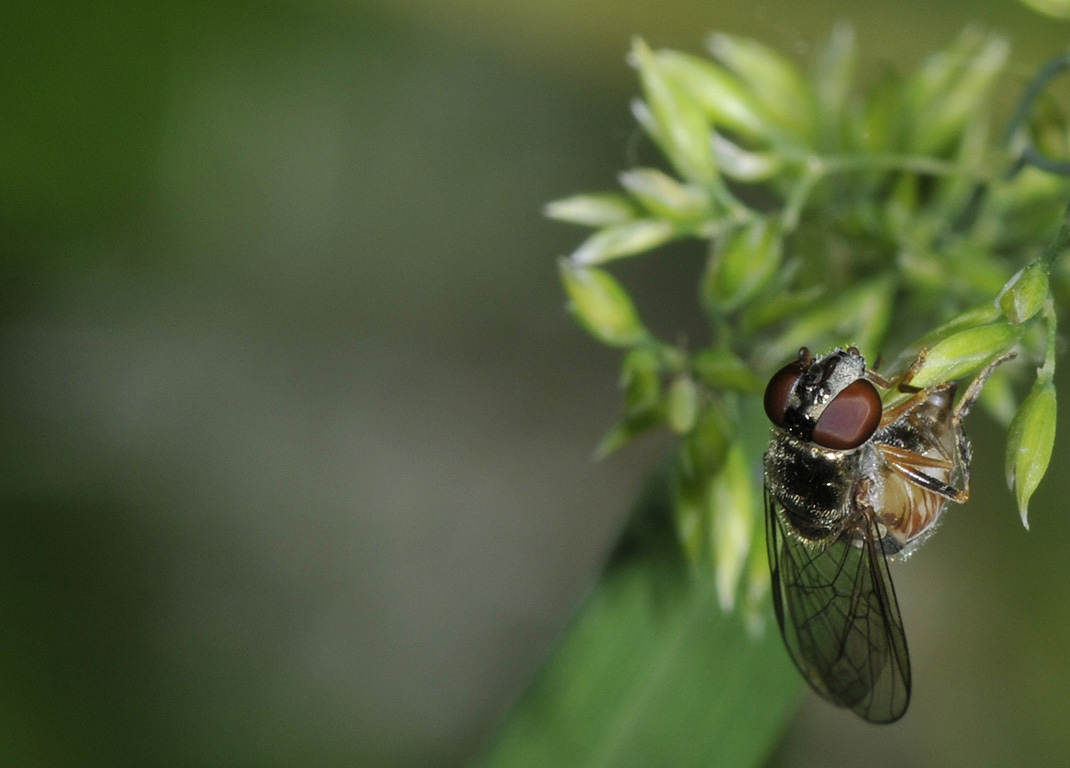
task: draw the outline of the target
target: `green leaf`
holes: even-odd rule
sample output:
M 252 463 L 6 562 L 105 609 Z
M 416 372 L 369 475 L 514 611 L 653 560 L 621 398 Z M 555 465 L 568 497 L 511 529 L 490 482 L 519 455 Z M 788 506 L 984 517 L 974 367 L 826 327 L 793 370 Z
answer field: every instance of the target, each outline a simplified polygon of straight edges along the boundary
M 664 471 L 655 476 L 638 503 L 632 523 L 600 579 L 547 663 L 517 704 L 486 751 L 474 763 L 475 768 L 648 768 L 652 766 L 740 768 L 761 766 L 767 760 L 795 703 L 801 683 L 774 631 L 751 637 L 740 613 L 724 614 L 719 608 L 712 588 L 693 581 L 676 542 L 666 478 Z

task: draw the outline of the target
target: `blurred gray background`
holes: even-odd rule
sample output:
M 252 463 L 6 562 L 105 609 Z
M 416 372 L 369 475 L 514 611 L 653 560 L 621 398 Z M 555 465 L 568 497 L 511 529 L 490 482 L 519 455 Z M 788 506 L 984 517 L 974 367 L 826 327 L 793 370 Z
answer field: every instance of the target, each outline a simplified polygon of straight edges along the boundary
M 1012 35 L 1014 75 L 1023 82 L 1041 61 L 1065 48 L 1069 27 L 1035 16 L 1011 1 L 901 3 L 746 1 L 486 0 L 34 3 L 16 0 L 0 8 L 0 605 L 0 760 L 8 765 L 460 766 L 529 678 L 591 583 L 640 483 L 670 442 L 656 436 L 599 465 L 590 452 L 617 413 L 616 356 L 583 335 L 566 314 L 554 263 L 583 233 L 541 218 L 541 205 L 559 196 L 613 186 L 636 137 L 627 102 L 638 86 L 623 60 L 632 35 L 697 52 L 712 28 L 750 35 L 804 58 L 839 19 L 857 26 L 865 78 L 889 61 L 908 68 L 971 20 Z M 1051 476 L 1033 500 L 1031 533 L 1023 532 L 1002 479 L 1002 435 L 979 415 L 970 426 L 977 449 L 973 502 L 951 513 L 938 536 L 895 574 L 915 665 L 915 702 L 902 724 L 878 730 L 808 698 L 773 759 L 777 765 L 1054 765 L 1066 759 L 1070 689 L 1070 527 L 1064 506 L 1070 425 L 1061 426 Z M 671 337 L 698 317 L 692 297 L 702 255 L 700 246 L 621 267 L 652 327 Z

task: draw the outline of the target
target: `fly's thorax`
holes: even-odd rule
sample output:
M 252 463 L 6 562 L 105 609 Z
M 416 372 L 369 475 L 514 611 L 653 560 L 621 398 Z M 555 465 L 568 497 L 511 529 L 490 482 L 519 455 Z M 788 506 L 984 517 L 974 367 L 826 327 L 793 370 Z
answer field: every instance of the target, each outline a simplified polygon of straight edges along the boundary
M 954 453 L 954 448 L 961 426 L 953 419 L 953 404 L 956 384 L 952 382 L 931 388 L 925 400 L 914 407 L 902 417 L 878 429 L 873 436 L 873 441 L 905 449 L 929 457 L 951 457 Z
M 823 448 L 813 443 L 800 440 L 784 430 L 776 429 L 769 448 L 765 455 L 765 474 L 768 490 L 782 506 L 786 522 L 801 538 L 813 541 L 822 541 L 840 534 L 855 505 L 856 484 L 861 476 L 862 467 L 873 462 L 873 449 L 868 443 L 855 450 L 839 451 Z

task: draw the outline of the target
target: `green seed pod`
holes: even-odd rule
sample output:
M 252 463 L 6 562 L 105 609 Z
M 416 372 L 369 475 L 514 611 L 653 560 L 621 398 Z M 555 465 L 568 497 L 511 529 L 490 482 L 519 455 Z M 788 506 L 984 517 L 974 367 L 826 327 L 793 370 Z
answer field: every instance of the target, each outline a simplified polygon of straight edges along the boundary
M 999 297 L 999 305 L 1004 314 L 1011 323 L 1018 325 L 1033 317 L 1042 309 L 1049 294 L 1049 281 L 1046 267 L 1035 261 L 1018 273 L 1004 288 Z
M 596 338 L 606 344 L 616 346 L 632 346 L 650 338 L 638 317 L 631 299 L 620 284 L 604 270 L 576 265 L 566 259 L 561 259 L 559 263 L 561 277 L 570 302 L 570 308 L 582 325 Z
M 756 494 L 752 484 L 750 467 L 743 449 L 737 443 L 730 448 L 722 468 L 710 484 L 709 501 L 712 523 L 711 541 L 713 549 L 714 574 L 718 600 L 723 611 L 728 612 L 734 609 L 739 582 L 748 558 L 757 515 L 755 500 Z
M 768 599 L 771 583 L 771 578 L 766 547 L 759 545 L 751 547 L 746 566 L 746 591 L 742 608 L 749 635 L 753 638 L 763 638 L 768 620 Z M 760 514 L 755 520 L 755 535 L 760 536 L 764 533 Z
M 838 146 L 842 117 L 851 99 L 851 90 L 858 58 L 854 29 L 846 23 L 839 23 L 834 28 L 827 44 L 822 51 L 811 79 L 814 84 L 822 137 L 833 146 Z
M 929 347 L 959 331 L 993 322 L 1002 315 L 1000 309 L 991 301 L 987 301 L 957 315 L 921 337 L 917 343 L 917 347 Z
M 551 202 L 545 206 L 544 213 L 547 217 L 565 222 L 594 227 L 602 227 L 627 221 L 636 217 L 639 209 L 627 196 L 616 193 L 596 193 L 594 194 L 578 195 Z
M 710 196 L 705 189 L 688 184 L 683 184 L 659 170 L 651 168 L 638 168 L 620 173 L 619 179 L 622 186 L 651 213 L 661 219 L 683 223 L 690 222 L 708 215 L 710 208 Z
M 1019 0 L 1025 5 L 1040 13 L 1053 17 L 1063 19 L 1070 19 L 1070 0 Z
M 759 108 L 789 134 L 803 144 L 812 145 L 816 133 L 816 105 L 814 95 L 809 84 L 795 63 L 773 50 L 753 40 L 723 33 L 715 33 L 708 38 L 707 46 L 711 53 L 739 77 L 755 100 Z
M 653 347 L 643 346 L 630 350 L 625 356 L 622 367 L 620 384 L 625 394 L 625 409 L 631 412 L 651 409 L 657 407 L 661 397 L 661 371 L 658 352 Z
M 915 81 L 917 119 L 912 144 L 916 151 L 934 154 L 944 151 L 960 136 L 966 123 L 982 106 L 995 79 L 1002 70 L 1009 53 L 1009 43 L 1000 36 L 979 37 L 975 31 L 968 30 L 949 49 L 931 57 Z
M 688 85 L 679 82 L 679 75 L 666 66 L 662 58 L 656 56 L 641 39 L 636 39 L 633 44 L 631 61 L 638 69 L 653 125 L 653 138 L 657 141 L 678 172 L 686 179 L 702 184 L 716 178 L 717 174 L 709 138 L 711 128 L 702 106 L 690 95 Z
M 703 110 L 715 127 L 725 128 L 750 141 L 765 144 L 776 131 L 773 124 L 764 112 L 751 92 L 736 76 L 708 60 L 675 51 L 664 50 L 657 53 L 657 60 L 664 70 Z
M 903 82 L 899 76 L 891 72 L 886 72 L 866 97 L 862 107 L 855 116 L 855 127 L 854 144 L 864 151 L 875 154 L 900 151 L 908 118 L 903 103 Z
M 1010 350 L 1020 340 L 1023 330 L 1006 322 L 998 321 L 957 332 L 937 343 L 928 350 L 923 366 L 908 383 L 914 386 L 922 387 L 959 378 L 979 369 L 996 357 Z
M 715 131 L 713 135 L 713 149 L 716 163 L 724 175 L 735 180 L 753 183 L 771 178 L 783 169 L 783 161 L 781 156 L 772 152 L 755 152 L 744 149 Z
M 670 428 L 677 434 L 685 434 L 693 428 L 699 406 L 699 391 L 694 381 L 690 376 L 683 375 L 676 378 L 670 386 L 667 395 L 667 421 Z
M 571 259 L 575 264 L 586 266 L 602 264 L 612 260 L 645 252 L 669 241 L 675 237 L 676 233 L 673 223 L 662 219 L 643 218 L 631 220 L 608 226 L 594 233 L 573 252 Z
M 1057 410 L 1056 393 L 1053 384 L 1049 381 L 1034 388 L 1019 409 L 1009 428 L 1007 444 L 1006 471 L 1008 487 L 1014 490 L 1023 525 L 1028 528 L 1028 502 L 1045 474 L 1051 457 L 1055 435 Z
M 679 539 L 686 555 L 691 564 L 708 564 L 713 553 L 709 539 L 712 528 L 709 499 L 711 479 L 720 473 L 725 461 L 728 448 L 727 436 L 733 429 L 717 406 L 707 406 L 698 412 L 693 430 L 681 439 L 673 473 L 674 513 Z

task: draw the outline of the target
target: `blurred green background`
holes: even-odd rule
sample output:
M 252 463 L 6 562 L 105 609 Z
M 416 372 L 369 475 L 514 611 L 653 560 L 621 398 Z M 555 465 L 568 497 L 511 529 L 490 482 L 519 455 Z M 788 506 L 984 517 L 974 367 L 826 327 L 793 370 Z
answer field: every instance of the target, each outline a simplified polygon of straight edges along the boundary
M 1014 44 L 1008 104 L 1040 62 L 1065 48 L 1070 27 L 1036 16 L 1010 0 L 955 2 L 528 0 L 33 3 L 19 0 L 0 6 L 0 694 L 0 763 L 27 766 L 457 766 L 465 762 L 536 669 L 594 577 L 642 481 L 669 441 L 654 437 L 600 465 L 588 457 L 617 412 L 616 357 L 585 337 L 563 310 L 554 257 L 573 248 L 582 233 L 540 218 L 546 200 L 612 185 L 637 139 L 627 102 L 638 86 L 623 60 L 631 35 L 696 52 L 709 29 L 744 33 L 804 58 L 839 19 L 857 27 L 865 78 L 890 61 L 906 69 L 971 21 L 1008 32 Z M 1063 418 L 1049 477 L 1032 502 L 1032 532 L 1023 532 L 1002 479 L 1002 435 L 980 415 L 969 426 L 976 448 L 973 501 L 951 513 L 934 540 L 895 573 L 915 667 L 914 703 L 894 727 L 870 727 L 808 695 L 773 759 L 776 766 L 1061 765 L 1070 747 L 1070 526 L 1064 505 L 1070 426 Z M 668 335 L 698 318 L 692 297 L 702 255 L 699 245 L 673 259 L 644 260 L 621 267 L 653 328 Z

